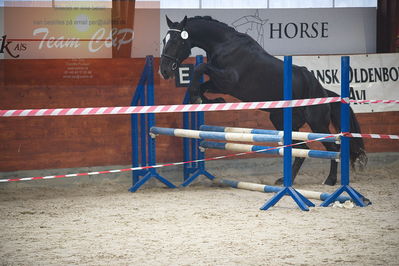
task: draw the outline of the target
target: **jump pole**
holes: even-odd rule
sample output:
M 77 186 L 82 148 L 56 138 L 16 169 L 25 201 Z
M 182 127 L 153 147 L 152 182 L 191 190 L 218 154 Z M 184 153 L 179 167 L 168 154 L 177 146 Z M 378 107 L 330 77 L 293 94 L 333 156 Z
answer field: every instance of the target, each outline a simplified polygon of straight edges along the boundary
M 258 134 L 236 133 L 212 132 L 208 131 L 192 130 L 171 128 L 157 127 L 152 127 L 149 132 L 157 136 L 158 134 L 171 136 L 198 139 L 211 139 L 231 141 L 238 141 L 261 142 L 282 142 L 282 138 L 280 136 L 272 135 Z
M 208 141 L 202 141 L 200 147 L 205 149 L 209 148 L 213 149 L 226 150 L 237 152 L 254 152 L 284 156 L 285 154 L 285 148 L 280 148 L 265 146 L 235 143 L 227 143 Z M 335 160 L 339 160 L 340 156 L 340 152 L 334 152 L 317 150 L 301 149 L 292 149 L 292 156 L 296 157 L 309 158 L 315 158 Z
M 281 142 L 281 138 L 277 136 L 273 135 L 238 133 L 232 133 L 216 132 L 192 130 L 158 127 L 152 127 L 149 132 L 154 139 L 158 135 L 164 135 L 195 139 L 209 139 L 231 141 L 262 142 Z M 207 149 L 207 148 L 233 151 L 240 152 L 256 152 L 271 154 L 284 155 L 284 149 L 280 148 L 265 146 L 254 145 L 234 143 L 230 143 L 207 141 L 202 141 L 200 144 L 200 148 Z M 304 149 L 292 149 L 293 157 L 304 157 L 339 160 L 340 154 L 339 152 L 324 151 Z
M 277 186 L 273 186 L 260 184 L 249 182 L 244 182 L 232 180 L 224 179 L 217 179 L 213 182 L 219 185 L 225 185 L 234 188 L 247 190 L 254 191 L 269 193 L 277 193 L 283 189 L 283 188 Z M 298 189 L 297 191 L 306 197 L 310 199 L 314 199 L 323 201 L 327 199 L 331 194 L 321 192 L 305 190 Z M 336 200 L 342 203 L 351 199 L 350 197 L 344 196 L 340 195 L 342 196 L 338 196 Z M 368 199 L 363 199 L 366 200 Z
M 309 207 L 314 207 L 315 205 L 292 187 L 292 147 L 290 146 L 292 143 L 292 107 L 285 107 L 284 110 L 284 174 L 283 181 L 284 187 L 269 200 L 259 209 L 263 210 L 267 210 L 271 207 L 275 205 L 284 195 L 288 195 L 292 197 L 302 211 L 309 211 Z M 284 56 L 284 100 L 292 100 L 292 56 Z
M 245 134 L 276 135 L 282 137 L 284 136 L 284 131 L 271 130 L 261 129 L 246 128 L 232 127 L 228 127 L 208 125 L 203 125 L 198 128 L 202 131 L 222 132 L 229 133 L 241 133 Z M 292 139 L 295 140 L 303 141 L 316 140 L 320 142 L 333 142 L 340 143 L 340 138 L 338 134 L 333 138 L 331 134 L 319 133 L 297 132 L 292 131 Z
M 356 205 L 364 208 L 367 204 L 363 201 L 364 197 L 358 192 L 349 185 L 350 181 L 350 164 L 349 160 L 350 146 L 350 141 L 349 137 L 341 136 L 341 187 L 332 194 L 319 206 L 326 207 L 336 200 L 338 196 L 345 192 L 351 197 Z M 350 114 L 349 91 L 349 72 L 350 60 L 349 56 L 342 56 L 341 59 L 341 123 L 341 132 L 350 132 Z

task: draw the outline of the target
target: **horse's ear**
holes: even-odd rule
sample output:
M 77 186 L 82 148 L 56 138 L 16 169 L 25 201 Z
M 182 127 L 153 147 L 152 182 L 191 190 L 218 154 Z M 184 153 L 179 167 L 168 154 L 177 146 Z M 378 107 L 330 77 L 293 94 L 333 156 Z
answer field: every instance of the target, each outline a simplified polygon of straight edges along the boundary
M 166 19 L 168 27 L 171 28 L 172 28 L 173 24 L 173 22 L 169 19 L 167 15 L 166 14 Z
M 180 24 L 181 24 L 182 29 L 184 29 L 186 25 L 187 21 L 187 15 L 186 15 Z

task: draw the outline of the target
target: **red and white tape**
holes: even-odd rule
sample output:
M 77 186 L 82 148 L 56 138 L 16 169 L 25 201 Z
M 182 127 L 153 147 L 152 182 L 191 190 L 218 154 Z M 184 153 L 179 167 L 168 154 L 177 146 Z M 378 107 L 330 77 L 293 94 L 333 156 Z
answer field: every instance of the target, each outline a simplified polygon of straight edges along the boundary
M 96 172 L 81 173 L 58 175 L 42 176 L 36 177 L 14 178 L 4 179 L 0 179 L 0 183 L 38 180 L 55 179 L 73 177 L 84 176 L 88 176 L 104 174 L 125 172 L 130 171 L 140 170 L 154 168 L 158 168 L 170 166 L 174 166 L 186 164 L 190 163 L 217 160 L 233 157 L 246 155 L 249 154 L 260 153 L 264 151 L 278 149 L 286 147 L 299 145 L 307 143 L 319 141 L 323 139 L 332 138 L 336 138 L 337 136 L 344 135 L 341 133 L 339 134 L 334 134 L 329 136 L 323 137 L 317 139 L 304 141 L 297 143 L 291 144 L 291 145 L 272 147 L 271 148 L 254 151 L 244 152 L 239 153 L 220 156 L 209 158 L 180 162 L 163 164 L 151 166 L 136 167 L 130 168 L 112 170 L 94 171 Z
M 226 103 L 200 104 L 172 105 L 140 106 L 108 107 L 69 108 L 43 109 L 26 109 L 4 110 L 0 110 L 0 117 L 20 117 L 43 116 L 66 116 L 89 115 L 103 115 L 126 114 L 162 113 L 190 112 L 207 111 L 247 110 L 260 109 L 268 109 L 288 107 L 295 107 L 315 105 L 338 102 L 348 102 L 348 99 L 342 99 L 339 97 L 329 97 L 325 98 L 302 99 L 287 101 L 274 101 L 252 102 Z M 355 100 L 350 100 L 351 103 L 384 103 L 386 104 L 399 103 L 399 100 L 363 100 L 359 101 Z
M 386 139 L 399 140 L 399 135 L 395 135 L 379 134 L 369 134 L 351 133 L 345 133 L 344 135 L 348 137 L 360 138 L 364 138 L 381 139 Z
M 374 104 L 378 103 L 391 104 L 398 104 L 399 102 L 399 100 L 351 100 L 348 102 L 353 103 L 367 103 Z
M 31 109 L 9 110 L 0 110 L 0 117 L 16 117 L 39 116 L 65 116 L 88 115 L 103 115 L 126 114 L 162 113 L 190 112 L 205 111 L 216 111 L 239 110 L 265 109 L 306 106 L 330 103 L 338 102 L 342 101 L 340 97 L 330 97 L 326 98 L 321 98 L 303 99 L 288 101 L 277 101 L 255 102 L 224 103 L 202 104 L 170 105 L 142 106 L 109 107 L 72 108 L 42 109 Z

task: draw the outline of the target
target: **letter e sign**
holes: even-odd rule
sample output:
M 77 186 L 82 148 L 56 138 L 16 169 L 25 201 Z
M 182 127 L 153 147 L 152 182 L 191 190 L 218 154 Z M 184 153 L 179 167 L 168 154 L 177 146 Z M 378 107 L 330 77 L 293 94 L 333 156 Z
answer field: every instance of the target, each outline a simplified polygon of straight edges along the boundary
M 192 64 L 181 64 L 176 71 L 175 79 L 176 87 L 188 87 L 190 83 L 194 68 L 194 65 Z

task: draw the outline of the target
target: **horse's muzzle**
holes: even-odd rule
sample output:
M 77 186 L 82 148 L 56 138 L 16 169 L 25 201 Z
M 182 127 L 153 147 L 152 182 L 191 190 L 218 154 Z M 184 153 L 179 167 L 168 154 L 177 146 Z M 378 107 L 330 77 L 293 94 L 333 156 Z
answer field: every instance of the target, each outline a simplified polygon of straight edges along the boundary
M 169 71 L 165 69 L 160 69 L 159 73 L 163 78 L 164 79 L 166 80 L 170 78 L 174 78 L 175 74 L 175 71 Z
M 160 69 L 159 73 L 163 78 L 164 79 L 166 80 L 169 79 L 169 76 L 165 70 L 161 71 Z

